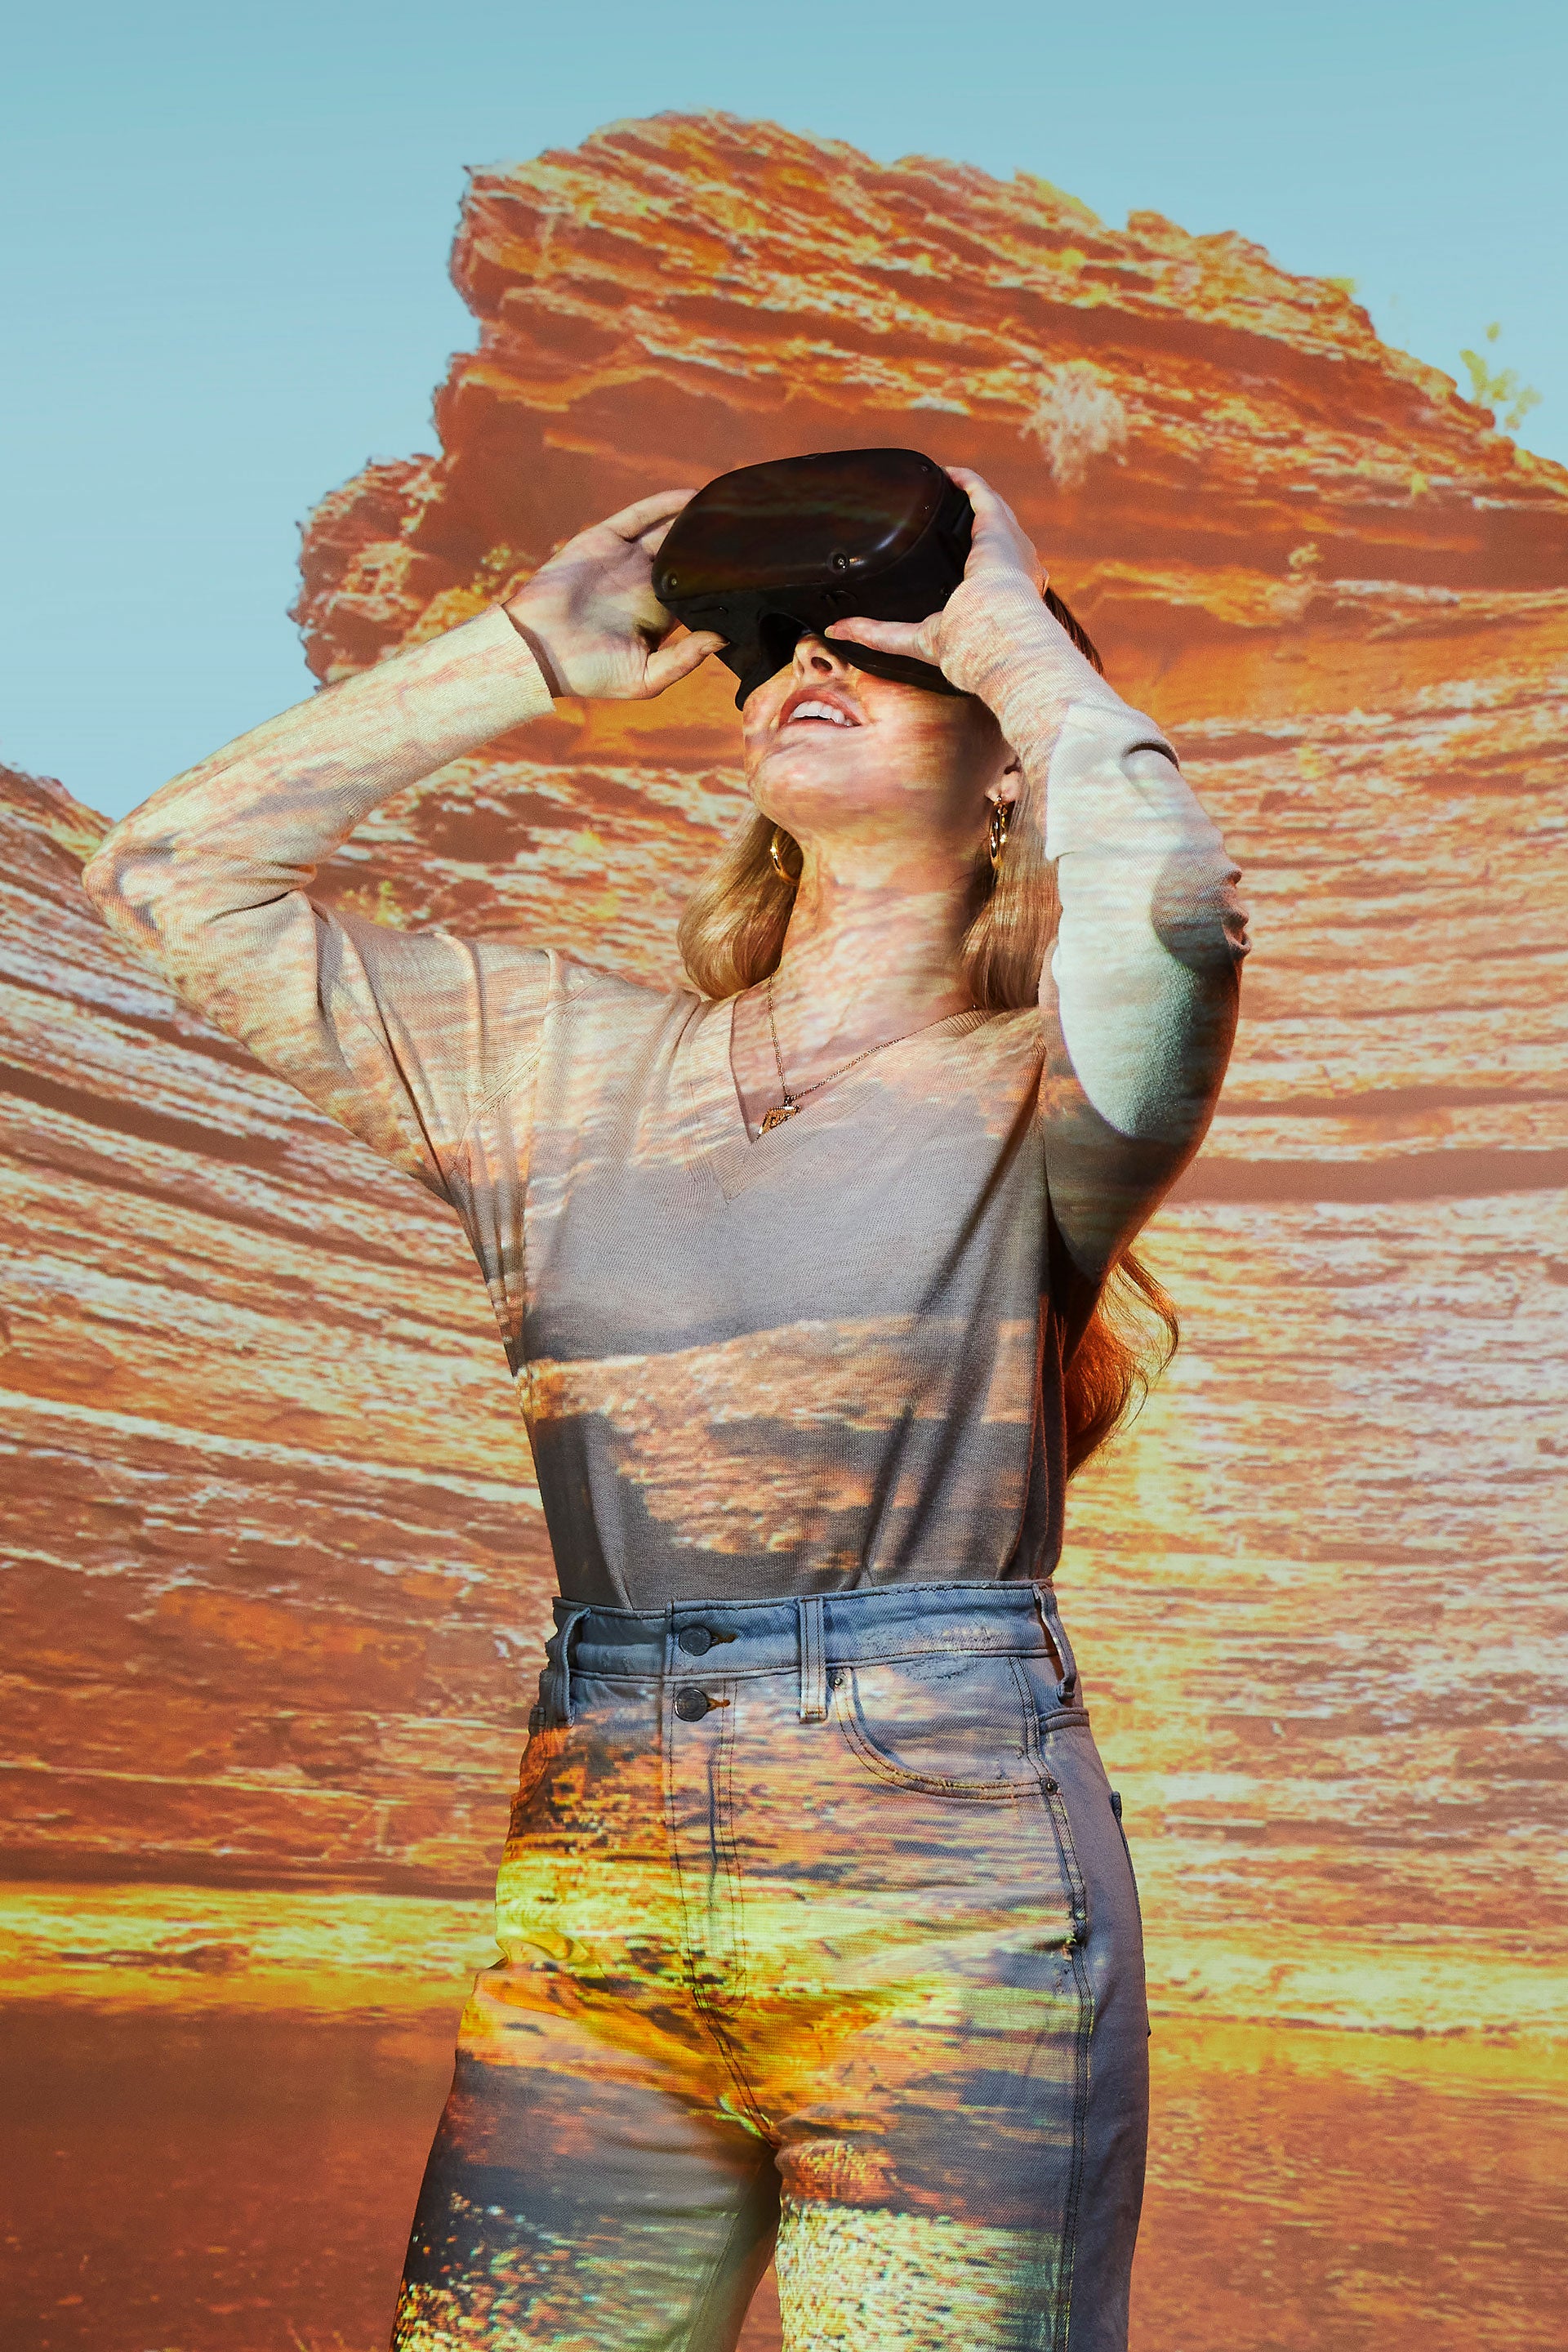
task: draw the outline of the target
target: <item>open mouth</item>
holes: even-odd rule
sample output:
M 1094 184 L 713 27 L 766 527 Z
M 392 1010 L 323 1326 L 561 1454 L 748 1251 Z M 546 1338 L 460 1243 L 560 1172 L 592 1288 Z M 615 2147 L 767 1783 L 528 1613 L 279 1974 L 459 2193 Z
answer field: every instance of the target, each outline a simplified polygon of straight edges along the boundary
M 823 724 L 844 728 L 855 728 L 862 723 L 858 717 L 837 697 L 817 691 L 797 690 L 784 704 L 778 721 L 780 728 L 800 722 Z

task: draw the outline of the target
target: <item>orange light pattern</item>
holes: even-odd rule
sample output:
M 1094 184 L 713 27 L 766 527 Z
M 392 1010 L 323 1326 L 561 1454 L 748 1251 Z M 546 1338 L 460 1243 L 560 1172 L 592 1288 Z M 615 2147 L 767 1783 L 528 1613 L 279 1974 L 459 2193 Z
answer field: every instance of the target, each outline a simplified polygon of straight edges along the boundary
M 499 1965 L 481 1977 L 464 2017 L 456 2080 L 422 2199 L 395 2343 L 398 2352 L 445 2352 L 506 2342 L 575 2346 L 723 2336 L 724 2310 L 744 2311 L 777 2224 L 777 2273 L 793 2342 L 876 2352 L 936 2352 L 943 2344 L 1065 2346 L 1071 2319 L 1116 2336 L 1142 2170 L 1136 2128 L 1145 2092 L 1147 2030 L 1132 1885 L 1104 1774 L 1024 1584 L 1001 1609 L 881 1591 L 829 1606 L 820 1709 L 808 1714 L 791 1604 L 710 1605 L 695 1623 L 710 1643 L 662 1687 L 624 1646 L 625 1620 L 586 1621 L 573 1681 L 574 1720 L 542 1723 L 531 1738 L 497 1891 Z M 667 1646 L 655 1618 L 642 1655 Z
M 1048 186 L 925 162 L 892 168 L 762 127 L 665 118 L 473 183 L 457 265 L 484 331 L 440 395 L 441 455 L 374 468 L 325 502 L 306 537 L 303 614 L 319 675 L 337 675 L 475 611 L 578 523 L 644 490 L 795 448 L 903 441 L 978 467 L 1017 507 L 1129 699 L 1156 714 L 1242 863 L 1257 936 L 1236 1063 L 1211 1143 L 1151 1237 L 1188 1341 L 1142 1428 L 1075 1486 L 1060 1587 L 1143 1881 L 1156 2025 L 1154 2177 L 1134 2300 L 1143 2346 L 1547 2347 L 1559 2334 L 1564 2281 L 1547 2190 L 1560 2174 L 1563 1953 L 1557 1638 L 1568 1319 L 1562 896 L 1568 478 L 1513 446 L 1434 372 L 1384 346 L 1340 289 L 1285 274 L 1239 237 L 1194 239 L 1147 214 L 1117 233 Z M 184 1012 L 90 919 L 74 877 L 101 827 L 58 790 L 5 779 L 6 1333 L 9 1854 L 11 1990 L 93 2033 L 176 2015 L 351 2016 L 441 2000 L 471 1965 L 545 1612 L 549 1563 L 486 1300 L 449 1220 Z M 634 974 L 668 976 L 674 915 L 693 871 L 740 811 L 729 687 L 719 675 L 649 708 L 569 708 L 380 812 L 324 877 L 338 900 L 390 919 L 521 930 Z M 68 2306 L 82 2213 L 38 2175 L 28 2242 L 53 2345 L 245 2351 L 374 2341 L 347 2301 L 224 2319 L 205 2285 L 231 2258 L 194 2251 L 149 2318 L 157 2233 L 121 2249 L 115 2289 Z M 297 2110 L 266 2106 L 244 2161 L 286 2207 Z M 76 2145 L 89 2152 L 105 2118 L 86 2098 Z

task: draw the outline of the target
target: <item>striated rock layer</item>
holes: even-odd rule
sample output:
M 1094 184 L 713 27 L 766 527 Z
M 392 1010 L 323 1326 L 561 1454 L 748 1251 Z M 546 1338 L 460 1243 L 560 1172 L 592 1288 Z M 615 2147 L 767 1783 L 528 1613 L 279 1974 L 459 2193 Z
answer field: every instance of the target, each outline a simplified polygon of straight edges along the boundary
M 439 454 L 374 467 L 325 501 L 306 531 L 300 615 L 316 675 L 335 677 L 478 610 L 578 525 L 644 491 L 805 447 L 904 442 L 978 465 L 1019 508 L 1124 691 L 1159 715 L 1245 866 L 1258 940 L 1234 1077 L 1212 1142 L 1151 1237 L 1184 1313 L 1187 1349 L 1144 1426 L 1075 1489 L 1063 1589 L 1147 1889 L 1158 2002 L 1365 2027 L 1542 2029 L 1558 2022 L 1566 1902 L 1552 1826 L 1568 1326 L 1562 737 L 1568 678 L 1568 474 L 1517 450 L 1443 376 L 1380 343 L 1354 303 L 1234 236 L 1194 239 L 1151 214 L 1116 233 L 1049 185 L 918 159 L 892 168 L 773 128 L 705 116 L 617 126 L 572 152 L 473 178 L 454 267 L 481 330 L 438 396 Z M 19 1746 L 11 1852 L 33 1868 L 461 1890 L 487 1875 L 546 1598 L 548 1565 L 487 1309 L 453 1225 L 170 1003 L 91 923 L 73 882 L 93 821 L 47 788 L 10 781 L 8 1058 L 18 1074 L 6 1227 L 20 1265 L 5 1378 L 21 1444 L 7 1718 Z M 627 971 L 669 974 L 674 919 L 694 872 L 741 813 L 731 679 L 712 667 L 660 703 L 558 712 L 388 804 L 331 864 L 322 887 L 384 920 L 516 929 Z
M 0 1719 L 5 1724 L 3 1868 L 13 1874 L 357 1884 L 479 1890 L 505 1818 L 505 1790 L 532 1688 L 549 1554 L 494 1328 L 457 1223 L 188 1013 L 102 929 L 77 878 L 104 824 L 56 786 L 0 771 L 0 888 L 5 951 L 0 1010 L 5 1137 L 0 1180 L 7 1269 L 1 1344 L 5 1513 Z
M 1563 1149 L 1563 938 L 1552 853 L 1563 832 L 1561 732 L 1568 665 L 1568 473 L 1514 447 L 1442 374 L 1385 346 L 1339 287 L 1288 275 L 1239 236 L 1192 237 L 1152 214 L 1114 233 L 1055 188 L 921 160 L 884 170 L 847 149 L 716 116 L 621 125 L 572 152 L 473 178 L 453 268 L 481 329 L 437 399 L 441 454 L 375 467 L 323 503 L 306 532 L 300 615 L 316 674 L 331 678 L 475 611 L 586 520 L 646 491 L 800 448 L 902 441 L 977 465 L 1008 494 L 1107 653 L 1116 682 L 1170 727 L 1244 857 L 1261 942 L 1217 1154 L 1267 1166 L 1227 1185 L 1321 1197 L 1325 1179 L 1289 1165 L 1394 1155 L 1421 1162 L 1378 1181 L 1426 1192 L 1454 1179 L 1429 1151 Z M 729 675 L 713 667 L 689 688 L 645 709 L 574 709 L 401 803 L 362 834 L 334 880 L 342 896 L 425 919 L 510 922 L 644 971 L 671 968 L 670 927 L 697 857 L 739 808 Z M 1533 1162 L 1496 1180 L 1563 1182 L 1568 1164 Z

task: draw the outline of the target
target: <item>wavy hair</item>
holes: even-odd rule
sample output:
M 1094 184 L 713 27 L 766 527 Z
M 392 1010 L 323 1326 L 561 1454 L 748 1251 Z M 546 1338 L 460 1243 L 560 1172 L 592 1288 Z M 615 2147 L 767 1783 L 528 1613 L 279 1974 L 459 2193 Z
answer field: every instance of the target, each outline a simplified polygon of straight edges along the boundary
M 1179 1346 L 1179 1322 L 1169 1296 L 1130 1248 L 1116 1259 L 1063 1373 L 1068 1475 L 1119 1430 L 1131 1422 Z M 1036 785 L 1022 779 L 1005 854 L 994 873 L 983 851 L 976 858 L 973 914 L 961 947 L 961 966 L 977 1008 L 999 1013 L 1037 1003 L 1041 974 L 1056 935 L 1060 909 L 1054 870 L 1044 856 L 1044 814 Z M 780 877 L 771 856 L 773 823 L 758 813 L 700 877 L 683 911 L 677 937 L 687 972 L 700 992 L 719 1001 L 762 982 L 779 964 L 795 898 L 795 884 Z M 1045 602 L 1085 657 L 1103 675 L 1101 656 L 1066 604 L 1047 586 Z

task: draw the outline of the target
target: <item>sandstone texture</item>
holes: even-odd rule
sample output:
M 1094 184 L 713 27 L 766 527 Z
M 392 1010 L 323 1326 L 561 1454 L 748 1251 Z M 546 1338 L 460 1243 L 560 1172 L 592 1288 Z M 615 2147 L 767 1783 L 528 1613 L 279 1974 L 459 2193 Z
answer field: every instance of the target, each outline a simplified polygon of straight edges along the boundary
M 1456 2246 L 1486 2199 L 1461 2167 L 1509 2079 L 1510 2210 L 1528 2210 L 1539 2038 L 1562 2032 L 1568 1911 L 1561 1853 L 1568 1373 L 1568 473 L 1519 451 L 1445 376 L 1387 347 L 1337 286 L 1288 275 L 1239 236 L 1193 238 L 1153 214 L 1112 231 L 1057 188 L 919 158 L 883 168 L 846 148 L 722 117 L 659 117 L 472 180 L 453 265 L 479 331 L 437 396 L 437 453 L 375 466 L 325 500 L 306 529 L 299 614 L 315 675 L 335 678 L 479 610 L 577 527 L 641 494 L 773 454 L 900 442 L 979 467 L 1018 508 L 1123 691 L 1168 730 L 1244 867 L 1256 938 L 1235 1068 L 1211 1141 L 1148 1237 L 1186 1325 L 1184 1352 L 1140 1425 L 1075 1486 L 1061 1591 L 1144 1887 L 1155 2006 L 1196 2070 L 1173 2102 L 1153 2216 L 1173 2263 L 1162 2340 L 1252 2344 L 1262 2294 L 1284 2343 L 1546 2344 L 1561 2315 L 1543 2291 L 1488 2303 L 1361 2252 L 1362 2303 L 1290 2266 L 1229 2300 L 1184 2181 L 1219 2177 L 1216 2117 L 1272 2148 L 1290 2211 L 1292 2150 L 1313 2147 L 1313 2228 L 1351 2248 L 1405 2135 L 1370 2051 L 1464 2050 L 1407 2110 L 1446 2117 L 1405 2201 Z M 100 929 L 76 882 L 102 824 L 55 785 L 2 777 L 5 1538 L 5 1864 L 22 1990 L 95 2000 L 328 2011 L 393 1971 L 398 2007 L 441 1997 L 492 1870 L 548 1607 L 551 1568 L 498 1341 L 455 1223 L 195 1020 Z M 674 920 L 694 874 L 742 814 L 731 678 L 714 666 L 659 703 L 557 711 L 386 805 L 322 874 L 323 892 L 387 921 L 515 929 L 637 975 L 672 975 Z M 1269 2137 L 1267 2044 L 1292 2126 Z M 1346 2130 L 1384 2152 L 1358 2175 Z
M 1153 215 L 1112 232 L 1050 185 L 918 159 L 892 168 L 762 125 L 668 117 L 472 181 L 453 267 L 480 329 L 438 395 L 439 454 L 377 467 L 326 500 L 306 530 L 300 615 L 317 674 L 336 677 L 475 611 L 584 521 L 653 488 L 801 447 L 906 441 L 979 466 L 1016 502 L 1125 690 L 1169 728 L 1244 866 L 1258 939 L 1236 1067 L 1212 1141 L 1150 1242 L 1186 1314 L 1188 1349 L 1141 1433 L 1085 1475 L 1063 1587 L 1101 1685 L 1101 1719 L 1153 1877 L 1205 1907 L 1200 1959 L 1155 1948 L 1163 1983 L 1224 2006 L 1379 2019 L 1540 2017 L 1564 1911 L 1546 1845 L 1568 1350 L 1562 729 L 1568 681 L 1568 476 L 1520 452 L 1436 373 L 1383 345 L 1342 290 L 1285 274 L 1240 236 L 1194 239 Z M 25 1869 L 482 1886 L 548 1590 L 548 1558 L 485 1304 L 449 1221 L 195 1021 L 100 930 L 75 887 L 99 822 L 56 788 L 7 777 L 8 1431 L 21 1452 L 12 1494 L 9 1854 Z M 741 811 L 729 673 L 710 672 L 653 706 L 573 707 L 391 803 L 332 862 L 323 889 L 391 921 L 518 927 L 622 970 L 670 972 L 673 921 L 692 875 Z M 1500 1958 L 1487 1993 L 1462 1987 L 1478 1936 Z
M 1195 239 L 1152 215 L 1114 232 L 1050 185 L 918 159 L 892 168 L 763 125 L 668 116 L 472 181 L 453 267 L 480 329 L 437 398 L 439 454 L 377 467 L 326 499 L 306 530 L 300 615 L 317 675 L 337 677 L 474 612 L 583 522 L 649 489 L 802 447 L 902 442 L 977 464 L 1018 507 L 1125 692 L 1169 729 L 1244 866 L 1257 938 L 1235 1070 L 1211 1143 L 1150 1238 L 1185 1312 L 1188 1348 L 1141 1431 L 1084 1476 L 1063 1580 L 1150 1882 L 1160 1997 L 1370 2023 L 1545 2021 L 1565 1910 L 1549 1847 L 1568 1324 L 1563 980 L 1568 475 L 1516 449 L 1445 377 L 1385 346 L 1339 288 L 1289 276 L 1237 236 Z M 100 932 L 74 886 L 98 822 L 54 788 L 6 780 L 10 1086 L 8 1425 L 27 1463 L 14 1485 L 11 1853 L 25 1868 L 477 1889 L 487 1878 L 550 1581 L 546 1548 L 483 1298 L 449 1221 L 190 1016 Z M 671 973 L 673 922 L 692 876 L 741 812 L 731 679 L 713 667 L 655 705 L 574 707 L 390 803 L 331 863 L 322 889 L 388 921 L 515 928 L 627 971 Z M 1179 1882 L 1184 1949 L 1161 1945 Z M 1472 1982 L 1478 1938 L 1499 1966 Z
M 0 1013 L 5 1102 L 4 1549 L 4 1870 L 14 1875 L 250 1883 L 327 1878 L 335 1885 L 481 1890 L 533 1684 L 548 1556 L 495 1329 L 456 1222 L 185 1010 L 105 931 L 79 889 L 79 870 L 105 827 L 56 785 L 0 772 L 0 878 L 5 946 Z M 195 1950 L 245 1952 L 209 1928 L 176 1939 L 171 1981 L 203 1978 Z M 135 1936 L 116 1941 L 119 1975 L 134 1969 Z M 79 1899 L 70 1949 L 85 1948 Z
M 1235 1068 L 1211 1143 L 1150 1238 L 1186 1313 L 1188 1351 L 1139 1435 L 1092 1468 L 1079 1487 L 1063 1592 L 1100 1673 L 1100 1723 L 1143 1843 L 1158 1983 L 1223 2008 L 1425 2027 L 1545 2023 L 1568 1913 L 1551 1828 L 1563 1685 L 1561 1551 L 1568 1351 L 1568 1084 L 1564 1080 L 1568 475 L 1517 449 L 1444 375 L 1384 345 L 1342 289 L 1287 274 L 1239 236 L 1194 238 L 1151 214 L 1115 232 L 1049 185 L 918 159 L 892 168 L 761 125 L 664 117 L 472 182 L 453 268 L 480 330 L 437 398 L 440 454 L 370 471 L 324 503 L 306 534 L 300 616 L 317 674 L 330 678 L 477 609 L 586 520 L 648 490 L 800 448 L 900 442 L 978 466 L 1016 504 L 1125 692 L 1167 727 L 1244 866 L 1257 939 Z M 714 672 L 653 707 L 574 709 L 396 803 L 361 834 L 328 887 L 413 921 L 504 922 L 635 971 L 660 973 L 693 864 L 739 810 L 727 673 Z
M 1247 1032 L 1213 1158 L 1252 1166 L 1206 1183 L 1310 1197 L 1452 1189 L 1454 1150 L 1563 1150 L 1562 1066 L 1561 730 L 1568 647 L 1568 475 L 1517 448 L 1442 374 L 1384 345 L 1342 289 L 1284 273 L 1239 236 L 1193 238 L 1152 214 L 1115 233 L 1050 185 L 918 159 L 892 168 L 761 125 L 673 117 L 617 127 L 569 153 L 473 178 L 453 268 L 480 329 L 437 398 L 441 454 L 374 467 L 325 501 L 306 530 L 300 617 L 315 672 L 330 679 L 477 610 L 585 520 L 647 491 L 801 448 L 904 441 L 980 467 L 1011 498 L 1130 698 L 1157 709 L 1237 841 L 1264 947 L 1249 976 Z M 653 707 L 577 709 L 402 803 L 359 836 L 336 887 L 416 919 L 515 920 L 637 970 L 668 969 L 670 917 L 706 845 L 738 808 L 728 675 L 715 667 Z M 1394 1157 L 1415 1163 L 1374 1180 L 1292 1168 Z M 1491 1171 L 1499 1184 L 1565 1181 L 1568 1161 Z

